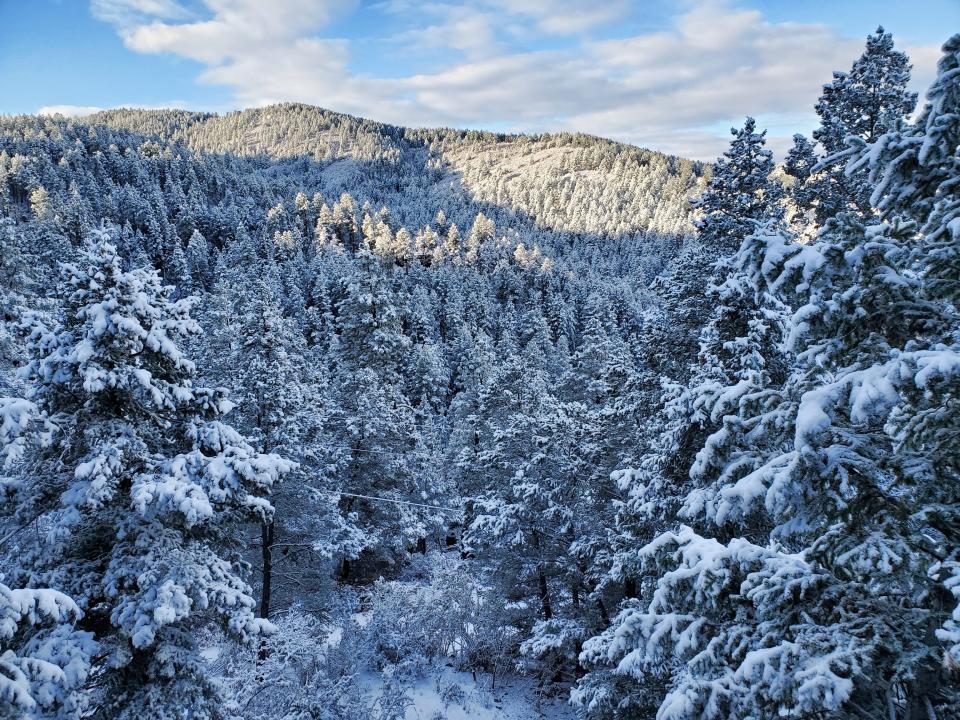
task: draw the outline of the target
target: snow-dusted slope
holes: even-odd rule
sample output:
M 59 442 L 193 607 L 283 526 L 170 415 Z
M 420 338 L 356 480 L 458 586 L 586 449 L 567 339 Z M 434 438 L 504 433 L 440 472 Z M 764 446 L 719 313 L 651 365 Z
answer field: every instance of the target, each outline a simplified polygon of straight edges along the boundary
M 642 231 L 673 233 L 689 231 L 689 197 L 703 189 L 708 169 L 704 164 L 582 134 L 514 135 L 472 131 L 404 129 L 308 106 L 285 104 L 218 115 L 177 111 L 117 110 L 92 116 L 88 121 L 181 140 L 194 149 L 248 156 L 266 155 L 275 159 L 309 158 L 337 174 L 367 175 L 369 181 L 388 181 L 394 189 L 441 200 L 448 194 L 466 193 L 476 201 L 515 211 L 539 226 L 555 230 L 619 235 Z M 348 186 L 356 193 L 355 181 Z

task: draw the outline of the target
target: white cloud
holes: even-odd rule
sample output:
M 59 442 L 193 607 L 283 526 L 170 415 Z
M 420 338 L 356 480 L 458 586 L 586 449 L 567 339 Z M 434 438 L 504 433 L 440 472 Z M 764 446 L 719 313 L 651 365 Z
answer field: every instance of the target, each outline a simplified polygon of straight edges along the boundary
M 418 10 L 418 14 L 425 19 L 430 18 L 429 24 L 404 31 L 389 39 L 394 48 L 407 52 L 415 52 L 419 50 L 438 50 L 451 49 L 459 51 L 471 58 L 481 58 L 502 50 L 495 28 L 502 23 L 502 19 L 494 14 L 466 5 L 456 6 L 444 4 L 423 4 Z M 386 11 L 401 17 L 409 11 L 407 7 L 396 2 L 382 6 Z
M 94 106 L 83 106 L 64 104 L 52 105 L 42 107 L 37 110 L 37 114 L 49 116 L 58 115 L 62 115 L 66 117 L 80 117 L 100 112 L 102 108 Z
M 162 19 L 183 19 L 189 17 L 189 12 L 175 0 L 91 0 L 91 12 L 97 18 L 122 28 L 132 26 L 149 18 Z
M 132 102 L 116 104 L 108 107 L 90 106 L 81 106 L 69 104 L 54 104 L 40 107 L 35 114 L 48 116 L 61 115 L 68 117 L 82 117 L 107 110 L 123 108 L 154 109 L 186 109 L 208 111 L 213 112 L 229 110 L 231 108 L 217 108 L 192 106 L 184 100 L 171 100 L 163 102 L 147 104 Z
M 609 0 L 605 2 L 585 3 L 580 0 L 489 0 L 491 5 L 501 13 L 508 13 L 520 15 L 533 21 L 540 30 L 547 33 L 564 35 L 577 33 L 612 22 L 625 16 L 630 8 L 627 0 Z
M 344 3 L 333 0 L 276 0 L 266 3 L 261 0 L 205 0 L 205 4 L 213 14 L 212 18 L 190 22 L 172 22 L 157 20 L 122 30 L 122 36 L 128 48 L 145 53 L 171 53 L 212 65 L 228 62 L 239 57 L 266 52 L 283 52 L 285 44 L 301 38 L 324 25 L 340 10 L 345 9 Z
M 623 18 L 629 9 L 625 0 L 616 0 L 591 8 L 573 0 L 465 0 L 460 3 L 389 0 L 362 11 L 386 13 L 402 26 L 398 35 L 370 39 L 384 47 L 380 60 L 389 65 L 391 54 L 418 49 L 447 52 L 447 66 L 441 69 L 395 77 L 360 74 L 350 67 L 353 46 L 346 40 L 324 37 L 322 30 L 349 8 L 335 0 L 204 0 L 204 16 L 191 15 L 173 0 L 93 0 L 125 21 L 113 21 L 127 46 L 136 52 L 173 54 L 203 63 L 199 81 L 232 88 L 237 105 L 247 106 L 282 101 L 300 101 L 389 122 L 414 125 L 509 126 L 532 130 L 571 129 L 607 136 L 690 157 L 712 159 L 728 145 L 727 125 L 740 123 L 746 114 L 762 117 L 775 127 L 770 134 L 771 147 L 784 149 L 792 132 L 809 130 L 814 124 L 813 103 L 834 69 L 846 69 L 860 52 L 864 39 L 844 37 L 826 24 L 770 23 L 758 11 L 741 9 L 723 0 L 689 1 L 664 29 L 615 40 L 594 39 L 595 30 Z M 937 49 L 917 48 L 914 57 L 918 78 L 930 79 Z M 557 50 L 533 51 L 515 49 L 538 37 L 562 38 Z

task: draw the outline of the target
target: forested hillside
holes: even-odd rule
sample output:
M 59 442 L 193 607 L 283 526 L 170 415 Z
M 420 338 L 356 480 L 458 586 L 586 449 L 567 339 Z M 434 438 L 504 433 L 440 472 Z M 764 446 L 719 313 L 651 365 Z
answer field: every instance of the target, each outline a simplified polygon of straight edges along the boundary
M 599 719 L 950 718 L 960 705 L 960 319 L 960 35 L 946 43 L 937 78 L 917 114 L 908 59 L 880 28 L 848 71 L 835 73 L 815 108 L 821 125 L 777 167 L 756 122 L 748 117 L 714 167 L 583 135 L 515 135 L 393 127 L 300 104 L 218 114 L 117 109 L 84 118 L 0 117 L 0 549 L 0 717 L 318 720 L 545 716 Z
M 404 129 L 301 105 L 288 104 L 218 115 L 185 112 L 121 110 L 92 115 L 88 122 L 181 141 L 192 149 L 242 156 L 303 161 L 308 158 L 319 164 L 317 182 L 332 196 L 348 191 L 359 199 L 376 203 L 394 201 L 400 222 L 419 226 L 432 220 L 425 208 L 439 208 L 471 201 L 496 219 L 558 231 L 620 235 L 640 232 L 681 233 L 689 230 L 687 199 L 703 188 L 703 164 L 584 135 L 508 135 L 474 131 Z

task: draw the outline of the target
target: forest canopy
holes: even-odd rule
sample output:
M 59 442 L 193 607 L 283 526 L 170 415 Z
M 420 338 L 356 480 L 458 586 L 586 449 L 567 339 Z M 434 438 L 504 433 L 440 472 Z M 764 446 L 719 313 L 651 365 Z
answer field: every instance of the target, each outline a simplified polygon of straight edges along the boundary
M 443 701 L 433 718 L 469 701 L 451 671 L 491 688 L 527 683 L 548 713 L 591 720 L 775 718 L 951 719 L 960 698 L 960 35 L 944 43 L 935 81 L 922 99 L 908 90 L 911 62 L 880 27 L 848 69 L 829 77 L 815 108 L 820 126 L 777 164 L 754 117 L 732 130 L 729 148 L 712 166 L 580 134 L 511 135 L 446 129 L 412 130 L 292 103 L 218 115 L 168 110 L 111 110 L 83 118 L 2 116 L 0 132 L 0 718 L 404 719 L 425 677 Z

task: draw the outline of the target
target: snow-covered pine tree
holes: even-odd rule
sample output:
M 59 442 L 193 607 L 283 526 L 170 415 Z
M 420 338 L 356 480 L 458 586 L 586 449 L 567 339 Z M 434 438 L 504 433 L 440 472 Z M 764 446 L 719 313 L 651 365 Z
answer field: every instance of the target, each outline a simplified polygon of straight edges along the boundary
M 755 120 L 749 116 L 741 129 L 731 129 L 732 140 L 729 147 L 717 162 L 708 188 L 691 203 L 700 214 L 695 223 L 698 235 L 687 239 L 671 265 L 653 284 L 663 299 L 662 305 L 654 311 L 654 327 L 645 339 L 647 365 L 674 381 L 684 381 L 697 352 L 699 333 L 713 307 L 706 290 L 714 274 L 714 263 L 734 253 L 742 240 L 761 222 L 777 220 L 781 217 L 782 185 L 770 175 L 775 167 L 771 151 L 765 148 L 765 131 L 757 132 Z
M 413 409 L 398 383 L 387 381 L 371 367 L 353 367 L 345 364 L 335 376 L 334 406 L 324 434 L 328 446 L 326 463 L 334 492 L 341 493 L 340 506 L 344 521 L 355 529 L 351 535 L 362 538 L 345 551 L 341 568 L 341 579 L 353 579 L 351 562 L 363 550 L 365 562 L 393 565 L 423 534 L 418 517 L 422 512 L 433 515 L 431 510 L 417 506 L 425 501 L 418 488 L 421 478 L 414 475 L 413 453 L 418 442 Z
M 187 270 L 190 275 L 190 291 L 208 289 L 211 269 L 209 244 L 202 234 L 195 229 L 188 240 L 185 252 L 186 256 Z
M 178 237 L 173 241 L 173 247 L 169 257 L 165 258 L 164 267 L 165 276 L 169 283 L 176 288 L 176 294 L 181 297 L 189 294 L 191 283 L 191 276 L 185 252 L 182 244 Z
M 833 81 L 826 85 L 815 107 L 821 122 L 812 137 L 819 145 L 827 164 L 805 182 L 812 186 L 811 193 L 816 199 L 815 215 L 818 226 L 844 209 L 869 214 L 871 186 L 865 172 L 848 173 L 842 162 L 829 162 L 829 158 L 842 152 L 847 146 L 847 138 L 857 138 L 867 143 L 873 143 L 911 113 L 916 105 L 917 94 L 906 89 L 910 78 L 911 65 L 906 54 L 895 49 L 892 34 L 880 27 L 867 38 L 865 51 L 853 64 L 849 72 L 835 72 Z
M 893 431 L 895 447 L 915 459 L 914 472 L 926 486 L 925 504 L 913 516 L 923 521 L 928 540 L 915 536 L 932 553 L 935 546 L 953 548 L 930 567 L 929 577 L 941 580 L 956 600 L 954 612 L 935 633 L 946 646 L 945 664 L 955 673 L 960 672 L 960 543 L 957 532 L 960 497 L 955 489 L 958 476 L 956 449 L 960 440 L 960 418 L 955 399 L 960 393 L 960 194 L 956 185 L 960 170 L 960 35 L 955 35 L 944 45 L 937 78 L 927 94 L 927 102 L 916 122 L 887 134 L 873 146 L 854 147 L 852 165 L 865 167 L 876 184 L 872 201 L 894 225 L 899 217 L 915 223 L 920 236 L 912 238 L 907 250 L 911 268 L 922 280 L 924 299 L 933 305 L 925 337 L 900 356 L 906 366 L 900 370 L 900 403 L 891 413 L 888 431 Z
M 782 196 L 782 186 L 770 177 L 775 167 L 771 151 L 765 148 L 766 131 L 757 132 L 755 119 L 747 116 L 742 129 L 731 129 L 732 139 L 729 147 L 716 162 L 708 189 L 691 203 L 701 213 L 696 224 L 701 244 L 707 247 L 718 257 L 731 254 L 737 250 L 740 241 L 753 230 L 758 221 L 780 218 L 779 202 Z
M 792 215 L 791 224 L 803 230 L 813 224 L 813 215 L 817 199 L 817 189 L 811 181 L 811 177 L 818 162 L 814 146 L 803 134 L 795 134 L 793 138 L 794 144 L 788 152 L 784 162 L 784 172 L 793 179 L 786 191 L 787 197 L 791 204 Z
M 874 143 L 914 109 L 918 94 L 906 90 L 910 77 L 911 65 L 905 53 L 895 50 L 892 34 L 879 27 L 875 32 L 867 37 L 865 51 L 853 64 L 849 72 L 835 72 L 833 81 L 825 86 L 815 108 L 821 120 L 820 128 L 814 132 L 814 138 L 829 155 L 843 150 L 847 136 L 857 136 L 867 143 Z
M 471 453 L 460 458 L 487 476 L 488 494 L 476 500 L 465 543 L 479 555 L 481 564 L 492 568 L 492 579 L 518 610 L 517 624 L 525 631 L 534 633 L 525 652 L 549 678 L 559 672 L 572 672 L 583 630 L 570 602 L 580 605 L 582 584 L 577 566 L 567 552 L 579 534 L 578 506 L 588 503 L 589 490 L 581 485 L 588 461 L 581 443 L 584 414 L 582 404 L 562 402 L 549 387 L 546 361 L 551 353 L 549 331 L 536 333 L 521 351 L 506 360 L 490 383 L 480 393 L 475 424 L 479 438 Z
M 607 476 L 611 467 L 623 467 L 625 462 L 633 457 L 640 443 L 637 419 L 641 412 L 644 390 L 640 371 L 637 367 L 633 351 L 626 339 L 621 335 L 611 308 L 600 298 L 594 295 L 586 299 L 581 340 L 573 359 L 573 370 L 570 376 L 568 395 L 583 401 L 592 420 L 587 424 L 590 431 L 589 441 L 598 454 L 595 459 L 597 471 Z
M 652 581 L 640 600 L 625 607 L 611 630 L 588 642 L 584 655 L 616 675 L 640 678 L 666 671 L 671 681 L 659 704 L 660 718 L 835 716 L 903 718 L 947 717 L 958 704 L 956 673 L 956 613 L 957 465 L 943 453 L 956 435 L 955 395 L 960 370 L 954 298 L 957 292 L 954 217 L 958 207 L 954 173 L 957 165 L 959 37 L 948 42 L 930 101 L 918 123 L 893 132 L 860 149 L 849 170 L 868 164 L 882 181 L 872 197 L 886 215 L 881 223 L 865 226 L 853 212 L 837 215 L 810 247 L 775 233 L 753 235 L 743 244 L 736 263 L 752 278 L 751 287 L 778 293 L 795 304 L 786 340 L 796 353 L 795 366 L 778 393 L 771 393 L 750 414 L 756 422 L 739 440 L 733 432 L 706 441 L 694 470 L 720 469 L 714 486 L 689 494 L 680 513 L 726 541 L 709 538 L 686 526 L 666 532 L 636 552 Z M 603 706 L 602 686 L 583 698 Z
M 238 346 L 227 362 L 238 370 L 233 388 L 241 407 L 237 417 L 241 429 L 249 439 L 266 452 L 278 452 L 294 458 L 305 430 L 301 417 L 305 401 L 301 379 L 294 365 L 297 344 L 292 321 L 283 317 L 268 277 L 252 278 L 238 290 L 242 294 L 236 303 L 240 311 L 237 327 Z M 270 617 L 274 543 L 279 541 L 286 515 L 305 510 L 302 494 L 284 484 L 274 494 L 274 513 L 263 519 L 261 527 L 261 592 L 259 606 L 259 617 Z M 293 478 L 294 485 L 299 478 L 295 472 Z
M 432 491 L 420 484 L 428 479 L 415 475 L 413 457 L 418 442 L 413 405 L 404 391 L 403 369 L 411 342 L 403 327 L 404 298 L 392 289 L 393 256 L 381 260 L 363 246 L 340 284 L 340 297 L 336 304 L 337 344 L 329 353 L 334 389 L 332 396 L 334 407 L 328 417 L 326 437 L 329 447 L 328 466 L 335 469 L 336 488 L 345 493 L 339 502 L 344 519 L 365 534 L 361 545 L 367 562 L 392 564 L 403 557 L 408 547 L 423 536 L 422 515 L 433 517 L 434 511 L 424 506 Z M 349 577 L 352 570 L 348 554 L 342 564 L 342 576 Z
M 636 467 L 614 474 L 628 499 L 618 512 L 607 581 L 621 586 L 626 603 L 609 628 L 586 644 L 582 659 L 590 669 L 574 695 L 592 716 L 631 717 L 631 713 L 653 713 L 675 668 L 670 662 L 657 665 L 654 671 L 619 664 L 618 652 L 631 650 L 633 639 L 612 649 L 610 639 L 624 633 L 631 637 L 638 595 L 651 590 L 641 582 L 650 572 L 642 547 L 676 522 L 687 496 L 710 482 L 707 467 L 715 455 L 704 456 L 708 450 L 728 460 L 729 447 L 752 431 L 759 439 L 767 428 L 752 426 L 752 410 L 769 403 L 768 393 L 782 381 L 786 368 L 777 348 L 785 308 L 775 299 L 754 289 L 748 268 L 739 259 L 722 256 L 711 268 L 714 279 L 694 302 L 712 305 L 712 310 L 700 312 L 699 352 L 682 386 L 663 377 L 663 404 L 657 416 L 660 429 Z M 775 227 L 781 218 L 780 189 L 771 178 L 772 158 L 749 119 L 746 127 L 734 140 L 727 155 L 742 160 L 735 176 L 749 181 L 732 182 L 726 177 L 729 164 L 720 163 L 721 178 L 704 194 L 713 211 L 700 221 L 701 241 L 712 239 L 713 245 L 738 243 L 762 225 Z M 729 463 L 735 473 L 748 465 L 745 452 Z M 745 204 L 737 187 L 753 188 Z
M 178 345 L 199 328 L 189 315 L 189 301 L 172 302 L 153 269 L 124 270 L 114 247 L 103 233 L 96 233 L 77 263 L 64 266 L 63 309 L 56 326 L 46 327 L 36 319 L 29 338 L 28 400 L 44 424 L 25 463 L 6 486 L 11 498 L 3 509 L 21 523 L 32 523 L 38 531 L 18 535 L 19 553 L 9 575 L 15 584 L 55 586 L 72 597 L 85 614 L 78 627 L 94 632 L 106 657 L 99 667 L 90 716 L 106 718 L 164 718 L 188 712 L 195 718 L 223 718 L 229 709 L 199 652 L 199 633 L 215 620 L 241 641 L 254 638 L 268 627 L 254 615 L 254 600 L 234 561 L 222 551 L 218 541 L 226 525 L 242 518 L 266 518 L 273 511 L 265 495 L 291 467 L 290 461 L 254 451 L 236 431 L 218 419 L 232 407 L 223 390 L 194 386 L 195 365 L 183 355 Z M 25 436 L 8 433 L 6 445 L 23 452 Z
M 59 592 L 47 589 L 11 589 L 0 582 L 0 717 L 27 720 L 68 720 L 82 717 L 88 706 L 88 696 L 82 689 L 89 675 L 91 657 L 98 649 L 92 633 L 75 629 L 74 624 L 83 614 L 73 600 Z
M 376 371 L 386 381 L 397 382 L 404 354 L 410 344 L 410 340 L 403 331 L 401 313 L 402 302 L 392 288 L 390 271 L 369 249 L 361 248 L 358 252 L 350 275 L 341 279 L 341 296 L 337 304 L 337 327 L 343 360 L 352 368 L 368 367 Z
M 663 517 L 669 518 L 690 486 L 689 469 L 711 425 L 716 428 L 722 416 L 715 416 L 695 397 L 707 386 L 722 387 L 734 373 L 744 371 L 735 349 L 750 317 L 739 317 L 743 308 L 756 306 L 733 292 L 723 301 L 720 288 L 731 266 L 727 258 L 744 239 L 762 224 L 776 223 L 782 218 L 780 185 L 771 175 L 774 166 L 771 152 L 765 149 L 765 132 L 757 133 L 753 119 L 748 117 L 742 130 L 734 130 L 730 147 L 719 160 L 709 187 L 693 204 L 704 212 L 698 223 L 699 236 L 688 241 L 663 283 L 664 307 L 653 310 L 654 321 L 643 337 L 647 391 L 657 396 L 648 400 L 649 411 L 657 413 L 659 433 L 655 433 L 634 471 L 620 473 L 618 483 L 632 497 L 622 512 L 623 534 L 635 539 L 663 527 Z M 623 581 L 630 583 L 638 576 L 629 567 L 633 561 L 624 559 L 614 564 Z
M 24 240 L 21 234 L 16 231 L 12 222 L 0 222 L 0 392 L 5 394 L 12 391 L 15 384 L 15 369 L 18 364 L 19 350 L 19 342 L 13 329 L 15 323 L 24 312 L 24 292 L 30 272 L 28 259 L 24 251 Z
M 464 249 L 465 253 L 465 261 L 472 265 L 477 263 L 482 259 L 483 249 L 484 245 L 492 241 L 494 238 L 496 230 L 494 222 L 481 212 L 476 215 L 467 238 Z M 448 242 L 450 242 L 450 237 L 448 234 Z

